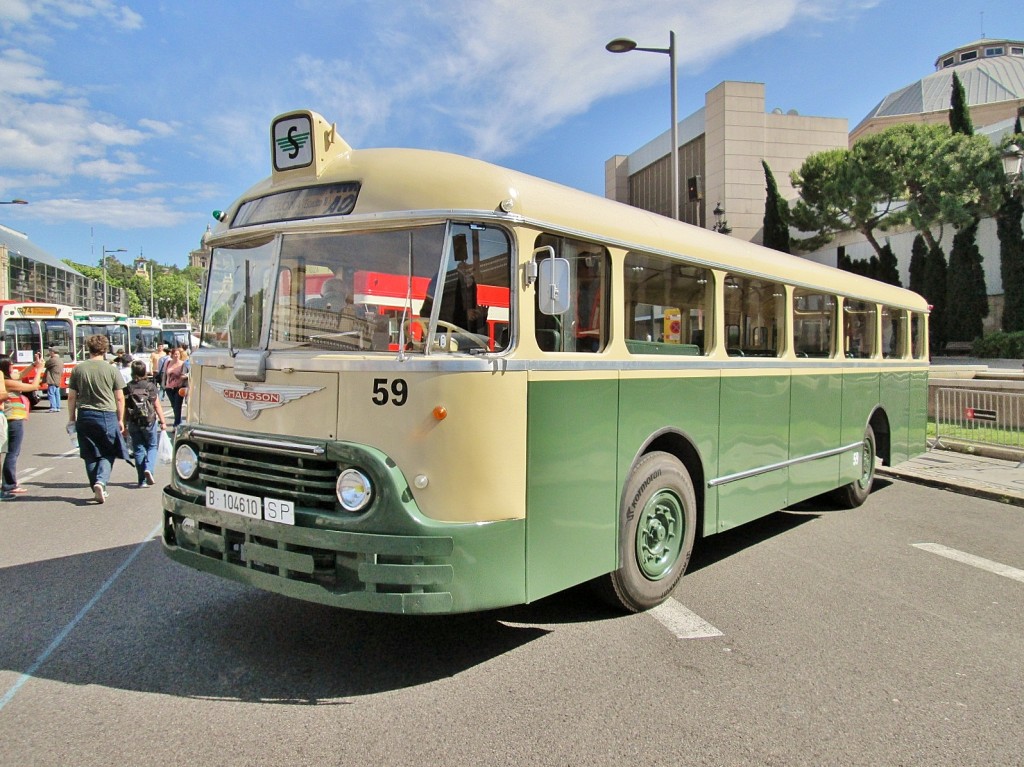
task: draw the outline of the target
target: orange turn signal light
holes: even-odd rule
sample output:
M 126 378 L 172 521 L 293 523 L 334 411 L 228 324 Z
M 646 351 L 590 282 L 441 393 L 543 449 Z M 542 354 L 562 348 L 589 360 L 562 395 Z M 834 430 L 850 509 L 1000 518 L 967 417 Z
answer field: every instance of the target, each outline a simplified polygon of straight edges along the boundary
M 447 417 L 448 413 L 447 409 L 443 406 L 438 405 L 434 408 L 432 412 L 435 419 L 439 421 L 443 420 Z

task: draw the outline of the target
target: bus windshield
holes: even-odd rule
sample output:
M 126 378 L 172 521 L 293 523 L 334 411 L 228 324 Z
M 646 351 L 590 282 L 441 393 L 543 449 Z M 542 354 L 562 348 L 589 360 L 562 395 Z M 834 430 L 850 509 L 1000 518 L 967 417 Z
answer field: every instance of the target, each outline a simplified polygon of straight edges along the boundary
M 78 361 L 88 359 L 88 352 L 85 341 L 92 335 L 103 335 L 108 338 L 110 352 L 115 353 L 122 352 L 128 349 L 128 330 L 124 324 L 77 322 L 75 326 L 75 332 Z
M 509 238 L 502 229 L 473 224 L 434 225 L 373 232 L 290 234 L 269 240 L 213 250 L 202 340 L 211 347 L 337 350 L 384 352 L 410 351 L 428 354 L 432 351 L 480 353 L 504 350 L 508 345 L 511 263 Z

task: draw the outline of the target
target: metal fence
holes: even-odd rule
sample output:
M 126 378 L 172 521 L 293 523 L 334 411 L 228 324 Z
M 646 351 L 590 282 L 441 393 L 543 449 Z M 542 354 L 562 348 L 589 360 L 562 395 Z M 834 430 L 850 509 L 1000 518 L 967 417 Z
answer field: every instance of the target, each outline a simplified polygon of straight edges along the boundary
M 943 440 L 986 444 L 1018 449 L 1024 449 L 1024 394 L 973 390 L 957 388 L 941 388 L 936 392 L 935 411 L 936 433 L 936 446 L 940 446 Z

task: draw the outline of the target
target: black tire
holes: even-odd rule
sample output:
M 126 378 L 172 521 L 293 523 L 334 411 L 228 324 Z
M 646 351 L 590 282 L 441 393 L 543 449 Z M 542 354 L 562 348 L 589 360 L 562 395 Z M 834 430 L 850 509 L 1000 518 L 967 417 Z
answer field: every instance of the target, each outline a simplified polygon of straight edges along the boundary
M 829 494 L 829 498 L 842 508 L 851 509 L 861 506 L 867 499 L 870 494 L 874 478 L 877 459 L 876 454 L 877 447 L 874 432 L 870 424 L 866 429 L 860 455 L 861 477 L 857 480 L 841 487 Z
M 643 611 L 659 605 L 667 599 L 686 570 L 693 548 L 696 530 L 696 499 L 691 478 L 680 461 L 668 453 L 654 452 L 642 457 L 635 466 L 625 486 L 619 520 L 619 569 L 597 580 L 595 586 L 602 597 L 614 606 L 633 612 Z

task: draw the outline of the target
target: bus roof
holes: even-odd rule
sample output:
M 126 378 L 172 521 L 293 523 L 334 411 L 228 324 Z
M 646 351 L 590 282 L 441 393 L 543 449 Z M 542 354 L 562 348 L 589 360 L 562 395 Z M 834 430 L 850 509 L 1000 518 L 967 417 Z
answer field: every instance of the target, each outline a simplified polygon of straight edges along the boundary
M 355 220 L 378 219 L 382 214 L 432 212 L 447 216 L 492 217 L 564 232 L 625 248 L 669 253 L 713 266 L 862 297 L 921 311 L 929 309 L 924 299 L 910 291 L 678 221 L 654 213 L 479 160 L 431 150 L 403 149 L 351 149 L 321 117 L 311 112 L 296 112 L 276 117 L 274 125 L 309 115 L 312 127 L 313 159 L 305 166 L 281 170 L 276 155 L 273 174 L 244 193 L 227 212 L 208 244 L 215 245 L 220 237 L 229 233 L 242 203 L 286 191 L 318 185 L 345 185 L 355 190 L 355 205 L 343 219 Z M 249 228 L 235 224 L 237 232 Z

